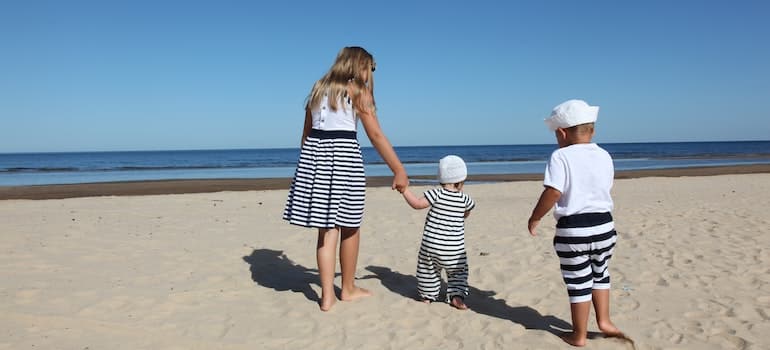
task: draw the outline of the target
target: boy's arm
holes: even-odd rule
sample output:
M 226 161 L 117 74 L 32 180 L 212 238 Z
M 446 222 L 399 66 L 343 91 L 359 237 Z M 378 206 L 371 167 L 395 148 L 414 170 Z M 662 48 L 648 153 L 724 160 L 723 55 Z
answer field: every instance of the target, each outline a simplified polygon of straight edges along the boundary
M 532 237 L 536 235 L 535 229 L 544 215 L 545 215 L 550 211 L 561 196 L 561 192 L 552 187 L 546 186 L 545 187 L 528 221 L 528 229 Z
M 430 204 L 425 196 L 418 198 L 406 187 L 402 193 L 403 197 L 410 206 L 415 209 L 423 209 L 429 207 Z

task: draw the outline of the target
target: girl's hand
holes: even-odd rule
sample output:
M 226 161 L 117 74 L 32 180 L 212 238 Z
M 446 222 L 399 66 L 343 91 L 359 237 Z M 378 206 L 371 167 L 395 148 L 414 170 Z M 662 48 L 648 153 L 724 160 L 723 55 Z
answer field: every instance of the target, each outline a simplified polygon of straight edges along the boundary
M 407 175 L 405 171 L 404 171 L 394 174 L 394 176 L 393 180 L 392 189 L 396 189 L 399 193 L 403 193 L 405 189 L 409 186 L 409 180 Z

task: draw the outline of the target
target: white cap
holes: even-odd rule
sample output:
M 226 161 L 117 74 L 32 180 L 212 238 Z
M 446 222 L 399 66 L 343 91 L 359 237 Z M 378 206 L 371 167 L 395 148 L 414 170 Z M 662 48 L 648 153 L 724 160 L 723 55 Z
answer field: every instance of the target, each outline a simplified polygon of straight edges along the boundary
M 452 184 L 461 182 L 465 180 L 467 176 L 467 170 L 465 162 L 460 157 L 453 155 L 449 155 L 442 158 L 439 162 L 438 179 L 439 183 L 446 184 Z
M 598 106 L 591 106 L 582 100 L 569 100 L 560 104 L 554 108 L 549 117 L 545 119 L 545 123 L 552 131 L 558 128 L 567 128 L 582 124 L 595 122 L 597 120 L 599 108 Z

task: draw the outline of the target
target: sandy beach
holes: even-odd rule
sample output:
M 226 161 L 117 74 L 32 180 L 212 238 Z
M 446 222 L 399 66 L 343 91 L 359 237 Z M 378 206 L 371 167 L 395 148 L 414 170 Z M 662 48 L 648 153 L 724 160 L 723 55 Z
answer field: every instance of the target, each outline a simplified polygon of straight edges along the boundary
M 442 303 L 424 304 L 416 302 L 415 264 L 425 212 L 412 209 L 380 179 L 367 189 L 367 208 L 357 272 L 358 284 L 372 291 L 374 296 L 354 302 L 338 302 L 329 313 L 319 312 L 317 302 L 320 294 L 315 261 L 315 231 L 288 225 L 281 218 L 288 180 L 256 181 L 171 182 L 94 185 L 0 187 L 0 334 L 1 349 L 565 349 L 557 334 L 570 328 L 568 301 L 552 245 L 554 219 L 549 215 L 542 221 L 537 238 L 528 236 L 525 222 L 543 186 L 536 176 L 501 182 L 482 177 L 465 188 L 478 205 L 467 221 L 466 240 L 469 255 L 471 294 L 467 300 L 470 311 L 458 311 Z M 770 213 L 770 172 L 768 165 L 679 172 L 656 171 L 618 174 L 613 192 L 618 243 L 610 268 L 612 276 L 611 307 L 614 323 L 636 341 L 636 349 L 770 349 Z M 586 349 L 631 349 L 627 343 L 593 334 Z M 413 192 L 421 192 L 430 186 L 413 186 Z M 588 330 L 599 331 L 593 322 Z

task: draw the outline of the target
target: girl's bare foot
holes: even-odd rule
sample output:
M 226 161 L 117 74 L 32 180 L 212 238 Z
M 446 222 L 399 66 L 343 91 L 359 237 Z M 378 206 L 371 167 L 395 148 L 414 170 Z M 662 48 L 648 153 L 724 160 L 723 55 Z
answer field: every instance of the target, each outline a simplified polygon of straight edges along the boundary
M 419 301 L 426 304 L 431 304 L 433 301 L 429 299 L 420 299 Z
M 336 297 L 332 295 L 331 297 L 322 296 L 321 300 L 319 304 L 321 311 L 329 311 L 335 303 L 336 301 Z
M 582 337 L 577 335 L 573 332 L 570 332 L 566 333 L 561 336 L 562 340 L 571 345 L 574 346 L 578 347 L 582 347 L 586 345 L 586 337 L 584 336 Z
M 450 305 L 460 310 L 467 310 L 468 308 L 467 306 L 464 302 L 463 298 L 459 296 L 453 296 L 450 301 Z
M 365 288 L 354 287 L 352 290 L 348 291 L 342 290 L 340 294 L 340 299 L 344 301 L 351 301 L 370 296 L 373 294 Z

